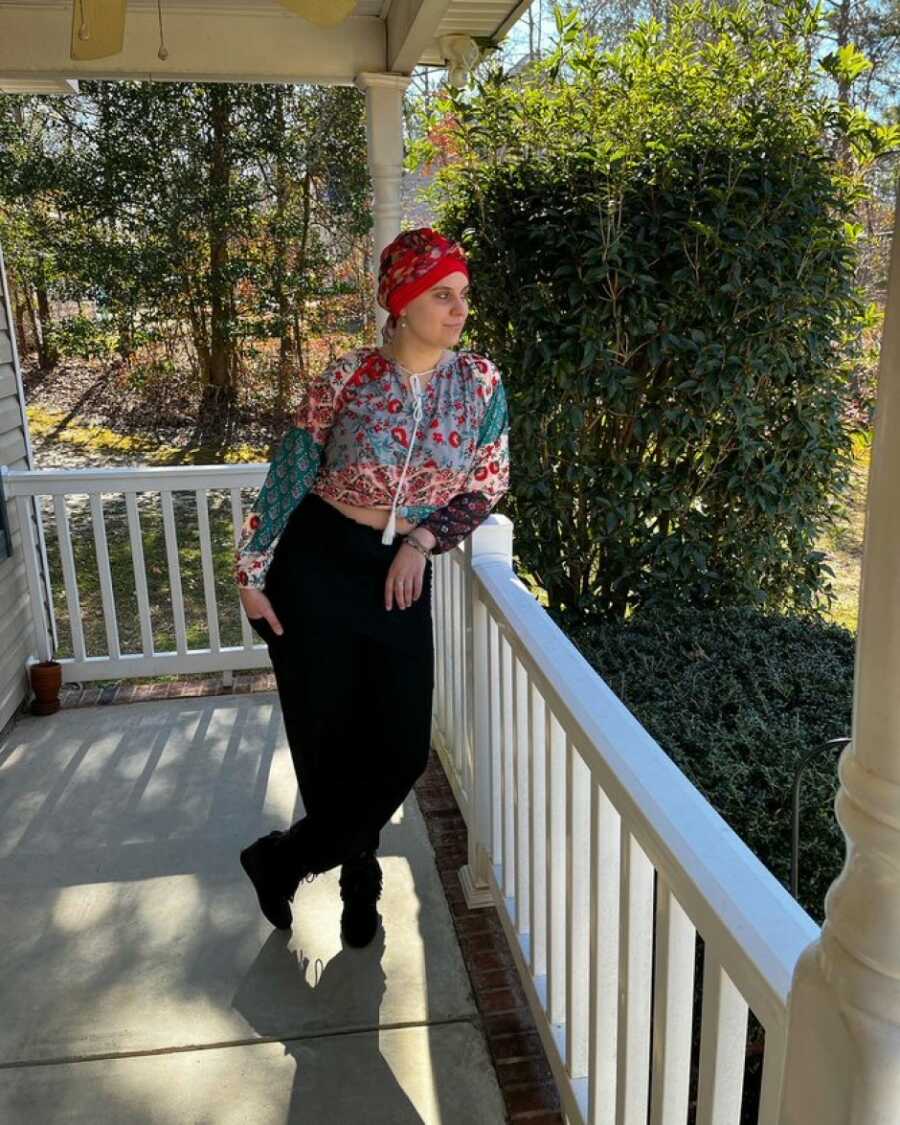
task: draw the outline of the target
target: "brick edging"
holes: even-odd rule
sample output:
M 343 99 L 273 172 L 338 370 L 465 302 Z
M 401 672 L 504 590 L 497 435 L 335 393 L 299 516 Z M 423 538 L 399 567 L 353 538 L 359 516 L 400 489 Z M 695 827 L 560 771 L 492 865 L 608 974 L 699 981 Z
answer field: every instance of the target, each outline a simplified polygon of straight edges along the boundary
M 519 980 L 519 976 L 495 907 L 468 909 L 459 878 L 459 868 L 468 862 L 467 828 L 437 754 L 432 747 L 427 768 L 413 787 L 434 851 L 435 859 L 480 1016 L 480 1020 L 506 1107 L 508 1122 L 518 1125 L 565 1125 L 559 1093 Z
M 223 684 L 221 673 L 200 679 L 186 679 L 163 682 L 136 684 L 125 680 L 102 687 L 91 686 L 89 682 L 83 687 L 78 684 L 63 684 L 59 693 L 61 707 L 66 708 L 113 704 L 121 704 L 153 700 L 277 691 L 274 672 L 234 671 L 231 685 Z
M 506 1107 L 507 1121 L 519 1125 L 565 1125 L 558 1090 L 518 977 L 516 966 L 495 907 L 468 909 L 459 879 L 459 869 L 468 862 L 466 826 L 439 758 L 432 747 L 427 768 L 413 787 L 423 816 L 480 1017 L 480 1022 Z M 273 672 L 235 672 L 230 686 L 222 683 L 221 674 L 205 678 L 139 684 L 123 681 L 102 687 L 63 685 L 60 694 L 61 707 L 67 708 L 179 698 L 277 691 Z

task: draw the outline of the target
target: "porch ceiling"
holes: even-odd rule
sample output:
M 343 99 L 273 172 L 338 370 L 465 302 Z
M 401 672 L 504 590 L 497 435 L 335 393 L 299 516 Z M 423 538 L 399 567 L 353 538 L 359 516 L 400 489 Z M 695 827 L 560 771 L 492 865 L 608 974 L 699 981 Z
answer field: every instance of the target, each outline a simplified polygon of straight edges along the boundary
M 74 61 L 69 56 L 73 0 L 0 0 L 0 91 L 11 93 L 71 92 L 76 79 L 129 79 L 167 81 L 315 82 L 325 84 L 351 84 L 363 72 L 409 73 L 416 65 L 445 63 L 437 41 L 445 34 L 464 34 L 498 44 L 532 0 L 358 0 L 353 14 L 337 27 L 319 27 L 281 7 L 276 0 L 162 0 L 163 29 L 168 56 L 163 62 L 156 56 L 160 43 L 156 0 L 129 0 L 122 52 L 100 60 Z

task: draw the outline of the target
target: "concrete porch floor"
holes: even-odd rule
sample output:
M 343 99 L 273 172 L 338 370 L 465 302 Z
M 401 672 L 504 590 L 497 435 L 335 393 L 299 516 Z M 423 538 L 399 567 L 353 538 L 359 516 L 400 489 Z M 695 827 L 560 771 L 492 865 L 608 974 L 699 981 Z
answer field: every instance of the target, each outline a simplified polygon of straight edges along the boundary
M 498 1125 L 507 1119 L 421 813 L 413 793 L 382 832 L 382 923 L 371 946 L 360 950 L 342 945 L 337 868 L 300 887 L 295 899 L 293 932 L 274 931 L 260 914 L 252 887 L 239 866 L 238 851 L 250 840 L 303 814 L 275 693 L 258 693 L 71 709 L 47 718 L 20 718 L 0 748 L 0 1119 L 5 1125 L 97 1122 L 225 1125 L 356 1124 Z

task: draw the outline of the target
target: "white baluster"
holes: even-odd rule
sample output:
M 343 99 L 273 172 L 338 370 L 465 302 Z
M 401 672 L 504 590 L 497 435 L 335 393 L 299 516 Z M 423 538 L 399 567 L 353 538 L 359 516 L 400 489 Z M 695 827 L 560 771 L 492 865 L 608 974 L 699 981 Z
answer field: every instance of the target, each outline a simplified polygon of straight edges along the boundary
M 547 893 L 546 868 L 547 830 L 546 813 L 546 792 L 545 705 L 544 700 L 534 682 L 529 677 L 528 688 L 528 732 L 530 766 L 528 803 L 530 812 L 531 830 L 529 836 L 530 849 L 528 859 L 531 876 L 529 929 L 530 933 L 530 969 L 535 978 L 545 976 L 547 969 L 546 947 Z
M 591 879 L 589 1019 L 590 1023 L 588 1112 L 590 1125 L 615 1125 L 617 1068 L 619 968 L 620 849 L 621 823 L 619 815 L 598 784 L 592 781 L 591 824 Z
M 567 739 L 566 849 L 567 853 L 566 967 L 567 989 L 566 1020 L 567 1068 L 572 1079 L 584 1078 L 588 1075 L 589 955 L 590 926 L 589 915 L 590 889 L 589 885 L 591 790 L 593 784 L 590 773 L 575 745 Z
M 618 1038 L 617 1121 L 624 1125 L 645 1125 L 649 1097 L 648 1080 L 651 1001 L 653 884 L 653 867 L 623 819 L 621 828 L 620 943 Z
M 209 648 L 212 653 L 218 653 L 221 647 L 217 603 L 209 521 L 207 490 L 197 488 L 195 492 L 200 545 L 205 607 L 209 640 Z
M 748 1008 L 708 944 L 704 950 L 704 961 L 701 1026 L 700 1065 L 698 1092 L 697 1125 L 739 1125 L 744 1071 Z
M 656 961 L 653 1004 L 653 1035 L 651 1101 L 651 1125 L 684 1125 L 688 1111 L 696 931 L 675 897 L 664 876 L 657 873 Z
M 548 706 L 546 710 L 545 743 L 546 747 L 546 818 L 549 826 L 546 869 L 547 891 L 547 926 L 548 962 L 547 985 L 547 1015 L 552 1026 L 557 1029 L 564 1027 L 566 1016 L 566 918 L 567 914 L 566 903 L 566 777 L 567 773 L 565 733 Z

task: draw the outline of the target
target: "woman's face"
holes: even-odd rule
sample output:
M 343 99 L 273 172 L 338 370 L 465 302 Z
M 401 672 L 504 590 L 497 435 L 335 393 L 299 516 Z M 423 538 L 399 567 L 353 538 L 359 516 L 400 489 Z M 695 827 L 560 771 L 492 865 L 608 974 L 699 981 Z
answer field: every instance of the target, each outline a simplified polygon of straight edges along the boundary
M 466 274 L 460 271 L 447 275 L 436 284 L 409 302 L 402 314 L 406 319 L 408 327 L 404 330 L 406 334 L 411 333 L 420 338 L 423 343 L 438 348 L 454 348 L 457 344 L 468 314 L 468 302 L 469 284 Z

